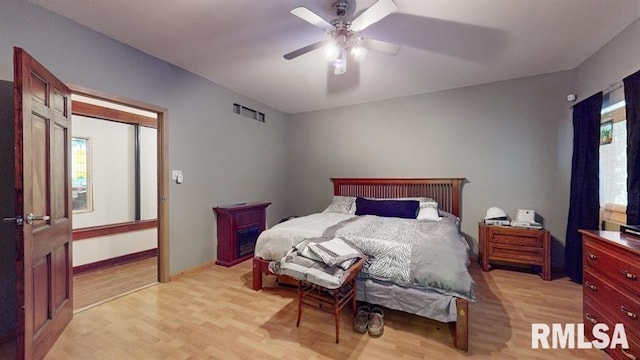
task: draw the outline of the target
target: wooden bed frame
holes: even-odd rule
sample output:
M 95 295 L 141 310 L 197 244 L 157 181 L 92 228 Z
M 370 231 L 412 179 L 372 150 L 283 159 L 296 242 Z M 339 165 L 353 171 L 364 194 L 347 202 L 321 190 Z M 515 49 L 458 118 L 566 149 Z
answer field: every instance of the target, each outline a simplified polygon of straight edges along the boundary
M 461 218 L 461 191 L 465 178 L 459 178 L 360 178 L 332 178 L 334 190 L 334 195 L 349 196 L 358 196 L 376 198 L 419 197 L 430 197 L 437 201 L 441 209 Z M 455 347 L 467 352 L 468 346 L 469 305 L 467 300 L 462 298 L 456 298 L 457 314 L 457 321 L 449 323 Z M 262 274 L 272 274 L 268 268 L 269 261 L 254 256 L 253 263 L 253 290 L 260 290 L 262 286 Z

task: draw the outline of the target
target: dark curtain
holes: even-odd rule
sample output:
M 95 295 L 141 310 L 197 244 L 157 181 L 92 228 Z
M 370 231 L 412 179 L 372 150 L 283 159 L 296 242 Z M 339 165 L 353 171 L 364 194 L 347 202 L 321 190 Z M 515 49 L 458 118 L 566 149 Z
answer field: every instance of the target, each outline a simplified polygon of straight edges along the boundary
M 565 273 L 575 282 L 582 283 L 582 239 L 578 229 L 586 229 L 597 230 L 599 221 L 599 140 L 601 111 L 603 94 L 600 92 L 580 102 L 573 107 L 573 121 L 574 133 L 569 213 L 566 236 L 565 259 Z
M 628 193 L 627 216 L 627 224 L 632 224 L 636 225 L 640 224 L 640 71 L 623 79 L 626 105 L 627 133 L 627 189 Z

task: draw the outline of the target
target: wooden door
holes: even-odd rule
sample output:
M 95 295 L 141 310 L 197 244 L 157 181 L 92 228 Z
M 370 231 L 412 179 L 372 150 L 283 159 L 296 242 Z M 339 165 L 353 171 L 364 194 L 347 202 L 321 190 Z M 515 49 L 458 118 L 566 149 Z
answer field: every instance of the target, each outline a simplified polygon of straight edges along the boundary
M 17 250 L 17 359 L 39 359 L 43 358 L 72 318 L 72 267 L 70 169 L 69 165 L 71 129 L 70 89 L 22 49 L 14 47 L 15 147 L 15 177 L 17 232 L 16 238 Z

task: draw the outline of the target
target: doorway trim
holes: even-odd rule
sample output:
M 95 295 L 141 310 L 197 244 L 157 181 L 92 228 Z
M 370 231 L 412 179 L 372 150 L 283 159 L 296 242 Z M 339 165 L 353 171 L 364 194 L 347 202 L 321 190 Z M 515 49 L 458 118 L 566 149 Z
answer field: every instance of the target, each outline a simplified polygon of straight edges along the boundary
M 169 178 L 168 161 L 168 109 L 139 101 L 119 96 L 110 95 L 102 92 L 77 85 L 71 84 L 67 84 L 73 94 L 82 95 L 123 105 L 157 113 L 157 184 L 158 188 L 157 201 L 157 210 L 158 216 L 157 221 L 158 273 L 158 282 L 165 283 L 170 281 L 169 254 L 169 191 L 167 178 Z

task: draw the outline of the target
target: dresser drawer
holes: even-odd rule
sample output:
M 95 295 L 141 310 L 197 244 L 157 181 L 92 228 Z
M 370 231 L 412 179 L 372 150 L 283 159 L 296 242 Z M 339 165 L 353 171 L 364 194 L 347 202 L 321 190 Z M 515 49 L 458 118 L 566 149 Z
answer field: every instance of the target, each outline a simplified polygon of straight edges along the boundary
M 589 239 L 584 242 L 583 261 L 585 268 L 611 278 L 637 294 L 640 294 L 640 266 L 632 263 L 629 255 L 622 251 L 610 246 L 605 249 Z
M 640 335 L 640 299 L 626 291 L 621 290 L 618 285 L 611 283 L 588 270 L 584 272 L 583 287 L 583 293 L 585 301 L 597 306 L 599 310 L 609 318 L 612 323 L 623 323 L 627 331 Z
M 595 306 L 585 299 L 583 310 L 583 319 L 585 335 L 589 341 L 596 340 L 593 336 L 593 326 L 598 323 L 603 323 L 607 325 L 609 329 L 607 332 L 611 340 L 615 323 L 606 318 L 597 310 Z M 637 333 L 629 330 L 625 327 L 625 333 L 628 341 L 629 349 L 622 349 L 619 345 L 612 349 L 608 348 L 604 350 L 614 359 L 640 359 L 640 339 L 637 338 Z
M 489 257 L 492 259 L 510 261 L 516 260 L 519 262 L 537 264 L 541 264 L 544 260 L 544 248 L 529 247 L 500 243 L 491 243 L 488 245 L 489 249 Z

